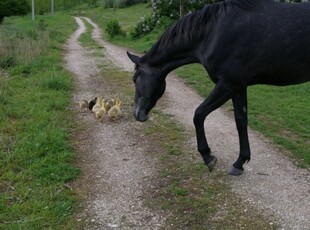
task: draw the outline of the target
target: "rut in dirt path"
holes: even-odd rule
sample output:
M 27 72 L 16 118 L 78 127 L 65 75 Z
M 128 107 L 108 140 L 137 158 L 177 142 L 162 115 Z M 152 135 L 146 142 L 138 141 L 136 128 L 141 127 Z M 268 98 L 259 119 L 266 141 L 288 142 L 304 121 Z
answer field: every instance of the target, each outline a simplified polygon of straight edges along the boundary
M 137 122 L 126 119 L 129 110 L 124 105 L 124 118 L 116 122 L 110 122 L 106 120 L 102 123 L 98 122 L 90 112 L 78 113 L 79 125 L 85 128 L 77 138 L 76 136 L 79 166 L 83 174 L 79 186 L 82 193 L 86 191 L 85 198 L 85 204 L 86 210 L 78 217 L 80 222 L 82 220 L 86 229 L 157 229 L 164 226 L 165 217 L 166 213 L 146 207 L 143 198 L 143 192 L 154 185 L 151 184 L 156 173 L 155 166 L 156 158 L 145 154 L 146 150 L 143 142 L 144 137 L 139 134 L 139 127 L 137 127 Z M 96 58 L 93 54 L 84 49 L 78 42 L 80 35 L 85 32 L 85 26 L 83 22 L 80 18 L 75 18 L 79 28 L 70 38 L 67 45 L 66 64 L 67 69 L 74 74 L 75 78 L 76 88 L 73 100 L 76 102 L 83 99 L 90 99 L 97 95 L 101 95 L 105 97 L 111 96 L 115 96 L 106 83 L 103 77 L 99 77 L 99 72 L 98 65 L 102 62 L 107 62 L 108 60 Z M 79 112 L 79 107 L 74 109 Z M 121 98 L 126 102 L 127 98 Z M 139 138 L 142 142 L 138 142 Z
M 283 229 L 310 229 L 310 175 L 309 170 L 298 168 L 283 154 L 282 150 L 276 148 L 266 139 L 256 132 L 249 130 L 249 136 L 252 152 L 252 159 L 250 163 L 245 165 L 245 174 L 238 177 L 233 177 L 227 176 L 227 180 L 233 190 L 244 200 L 255 206 L 267 216 L 274 215 Z M 207 117 L 205 124 L 206 132 L 213 153 L 219 160 L 216 170 L 226 170 L 237 158 L 239 149 L 236 129 L 234 119 L 226 114 L 220 108 Z M 179 79 L 172 74 L 166 78 L 167 84 L 166 90 L 163 100 L 165 105 L 160 107 L 164 112 L 173 115 L 176 121 L 183 125 L 186 129 L 192 131 L 194 137 L 188 141 L 191 148 L 196 149 L 196 140 L 194 136 L 194 128 L 192 122 L 193 115 L 196 108 L 203 100 L 198 94 L 188 87 Z M 125 49 L 115 46 L 101 39 L 101 32 L 97 25 L 88 18 L 84 18 L 93 26 L 93 37 L 98 43 L 104 47 L 109 58 L 117 65 L 121 68 L 127 71 L 133 71 L 133 65 L 127 57 Z

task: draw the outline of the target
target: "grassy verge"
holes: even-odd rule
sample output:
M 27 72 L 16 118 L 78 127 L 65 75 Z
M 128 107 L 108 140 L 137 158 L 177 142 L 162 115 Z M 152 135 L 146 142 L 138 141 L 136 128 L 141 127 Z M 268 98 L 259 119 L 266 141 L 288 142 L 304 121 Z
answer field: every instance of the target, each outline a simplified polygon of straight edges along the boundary
M 283 147 L 293 153 L 292 157 L 296 159 L 300 166 L 310 167 L 310 161 L 309 151 L 310 147 L 310 119 L 309 115 L 310 111 L 310 107 L 309 103 L 310 97 L 310 82 L 302 85 L 283 87 L 261 86 L 248 87 L 249 103 L 249 123 L 250 127 L 260 132 L 270 139 L 276 144 Z M 97 8 L 85 11 L 84 13 L 91 18 L 103 28 L 105 28 L 106 24 L 110 18 L 114 18 L 118 19 L 123 29 L 128 33 L 139 20 L 140 16 L 150 14 L 151 9 L 144 4 L 140 4 L 126 9 L 116 9 L 116 11 L 109 9 Z M 215 85 L 209 79 L 205 70 L 198 64 L 181 67 L 175 71 L 182 78 L 202 96 L 206 97 Z M 112 42 L 140 52 L 147 51 L 160 35 L 161 31 L 157 31 L 137 40 L 133 40 L 127 37 L 118 37 L 112 40 Z M 228 103 L 229 109 L 232 103 Z M 104 29 L 103 34 L 105 37 Z
M 156 166 L 158 169 L 158 177 L 155 182 L 156 188 L 145 189 L 144 194 L 144 200 L 149 207 L 154 210 L 163 209 L 172 214 L 167 217 L 165 229 L 221 229 L 224 227 L 226 229 L 276 229 L 277 225 L 270 225 L 270 220 L 267 220 L 248 204 L 236 197 L 230 190 L 224 181 L 226 176 L 219 172 L 209 174 L 205 166 L 200 160 L 196 152 L 191 152 L 186 147 L 186 142 L 188 134 L 179 124 L 175 123 L 173 118 L 155 109 L 152 113 L 153 119 L 147 122 L 141 130 L 149 140 L 149 145 L 146 154 L 157 154 L 160 160 Z M 131 74 L 127 72 L 123 72 L 115 68 L 108 62 L 101 65 L 101 76 L 104 76 L 105 84 L 109 85 L 108 89 L 112 92 L 121 92 L 123 101 L 128 110 L 131 107 L 134 90 L 131 79 Z M 96 46 L 88 46 L 89 40 L 81 43 L 88 48 Z M 92 53 L 99 54 L 96 50 L 91 50 Z M 85 37 L 90 37 L 86 33 Z M 133 119 L 131 115 L 129 119 Z
M 70 16 L 56 15 L 55 17 L 45 16 L 38 16 L 35 22 L 31 21 L 30 17 L 14 17 L 5 19 L 4 24 L 0 26 L 1 57 L 8 57 L 11 61 L 5 68 L 6 75 L 0 73 L 0 198 L 0 229 L 75 229 L 77 225 L 71 215 L 77 207 L 77 200 L 68 183 L 78 175 L 79 170 L 73 166 L 74 155 L 68 140 L 70 125 L 70 115 L 67 107 L 70 101 L 72 81 L 70 76 L 63 68 L 63 45 L 76 26 L 74 21 Z

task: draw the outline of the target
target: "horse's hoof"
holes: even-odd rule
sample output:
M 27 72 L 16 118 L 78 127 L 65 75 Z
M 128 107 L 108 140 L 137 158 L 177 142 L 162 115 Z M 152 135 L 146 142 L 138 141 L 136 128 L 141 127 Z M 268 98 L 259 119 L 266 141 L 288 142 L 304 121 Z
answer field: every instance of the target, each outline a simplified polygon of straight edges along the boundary
M 213 158 L 207 165 L 207 166 L 209 170 L 209 172 L 212 172 L 217 162 L 217 158 L 213 156 Z
M 232 166 L 228 173 L 230 175 L 235 176 L 239 176 L 243 174 L 244 170 L 239 169 Z

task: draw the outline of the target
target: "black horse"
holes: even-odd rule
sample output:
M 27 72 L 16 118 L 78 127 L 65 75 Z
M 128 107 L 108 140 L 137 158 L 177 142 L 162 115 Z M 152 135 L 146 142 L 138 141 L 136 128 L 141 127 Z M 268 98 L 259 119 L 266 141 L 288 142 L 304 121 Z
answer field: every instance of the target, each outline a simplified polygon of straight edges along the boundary
M 221 3 L 209 5 L 198 11 L 182 18 L 166 30 L 161 37 L 147 53 L 141 57 L 136 56 L 127 52 L 130 59 L 136 64 L 135 72 L 133 79 L 136 87 L 134 109 L 134 115 L 137 120 L 143 122 L 148 119 L 148 114 L 165 91 L 165 79 L 168 73 L 178 67 L 191 63 L 200 63 L 204 66 L 215 85 L 214 89 L 203 103 L 196 109 L 194 118 L 198 147 L 204 161 L 211 172 L 218 160 L 212 155 L 205 136 L 204 123 L 206 116 L 224 104 L 227 100 L 232 99 L 236 124 L 239 136 L 240 154 L 229 173 L 233 175 L 240 175 L 244 171 L 243 164 L 250 160 L 250 149 L 247 128 L 247 87 L 256 84 L 264 84 L 281 86 L 304 83 L 310 80 L 310 3 L 277 3 L 270 0 L 229 0 Z

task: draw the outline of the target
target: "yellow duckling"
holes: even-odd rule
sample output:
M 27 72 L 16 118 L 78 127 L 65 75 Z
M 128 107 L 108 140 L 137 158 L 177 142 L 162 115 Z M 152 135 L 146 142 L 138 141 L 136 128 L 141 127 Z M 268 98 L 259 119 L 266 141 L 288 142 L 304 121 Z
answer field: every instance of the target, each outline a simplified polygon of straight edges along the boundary
M 120 99 L 116 98 L 115 101 L 115 105 L 111 107 L 112 108 L 108 111 L 108 115 L 111 120 L 114 120 L 120 118 L 120 117 L 122 113 L 121 108 L 120 108 L 122 103 Z
M 106 113 L 105 105 L 105 101 L 103 98 L 101 101 L 101 107 L 99 109 L 95 111 L 95 115 L 97 119 L 99 119 L 102 123 L 104 118 L 104 117 Z
M 89 105 L 89 104 L 87 100 L 82 100 L 80 101 L 79 102 L 80 109 L 86 110 L 85 109 L 87 110 Z
M 105 107 L 106 111 L 109 111 L 115 104 L 115 99 L 114 98 L 110 98 L 111 99 L 107 99 L 105 102 Z
M 98 96 L 98 98 L 95 105 L 93 106 L 92 111 L 93 113 L 97 113 L 95 112 L 101 108 L 102 101 L 103 99 L 104 98 L 100 96 L 99 98 Z

